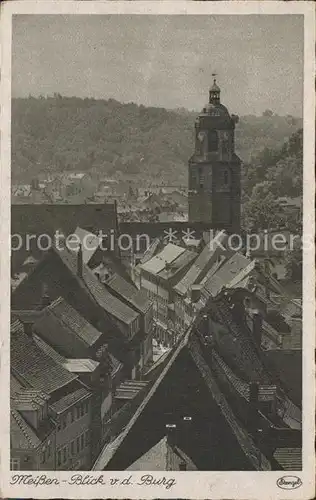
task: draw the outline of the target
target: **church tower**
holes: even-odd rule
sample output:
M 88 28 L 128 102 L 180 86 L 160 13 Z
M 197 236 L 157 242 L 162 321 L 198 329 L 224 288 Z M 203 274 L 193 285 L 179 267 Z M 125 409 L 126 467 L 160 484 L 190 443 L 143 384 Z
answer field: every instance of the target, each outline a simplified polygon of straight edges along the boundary
M 240 171 L 241 161 L 235 153 L 234 134 L 235 126 L 239 118 L 235 115 L 230 115 L 227 109 L 220 101 L 220 90 L 215 79 L 209 93 L 209 103 L 205 106 L 195 122 L 195 151 L 189 162 L 189 221 L 211 223 L 214 229 L 226 229 L 233 232 L 239 232 L 240 228 Z

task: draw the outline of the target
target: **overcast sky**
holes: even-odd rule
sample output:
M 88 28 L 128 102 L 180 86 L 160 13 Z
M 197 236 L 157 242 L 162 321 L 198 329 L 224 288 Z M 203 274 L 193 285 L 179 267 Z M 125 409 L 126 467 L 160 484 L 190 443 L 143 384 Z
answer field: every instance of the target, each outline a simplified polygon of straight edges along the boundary
M 218 72 L 217 80 L 222 90 L 222 102 L 237 114 L 260 114 L 268 108 L 279 114 L 302 115 L 303 73 L 303 17 L 294 15 L 200 16 L 138 16 L 114 15 L 108 16 L 90 15 L 37 15 L 23 16 L 14 17 L 13 34 L 12 92 L 14 96 L 21 96 L 59 93 L 63 95 L 84 97 L 113 98 L 119 101 L 171 108 L 185 107 L 189 109 L 200 110 L 208 98 L 208 88 L 212 81 L 212 72 Z

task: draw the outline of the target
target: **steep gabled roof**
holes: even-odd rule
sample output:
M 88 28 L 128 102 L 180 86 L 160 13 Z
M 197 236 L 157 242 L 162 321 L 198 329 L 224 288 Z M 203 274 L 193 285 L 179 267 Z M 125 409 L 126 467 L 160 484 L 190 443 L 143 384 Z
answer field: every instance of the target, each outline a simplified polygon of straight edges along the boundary
M 171 447 L 168 443 L 167 437 L 165 435 L 161 440 L 130 466 L 127 470 L 137 471 L 140 470 L 147 471 L 145 470 L 156 471 L 178 471 L 181 463 L 185 463 L 187 471 L 197 470 L 197 468 L 189 457 L 177 446 Z
M 168 362 L 159 375 L 132 417 L 123 430 L 112 442 L 106 444 L 94 465 L 92 470 L 98 470 L 110 468 L 112 461 L 117 454 L 124 453 L 122 446 L 125 440 L 133 431 L 134 427 L 146 409 L 150 402 L 153 402 L 156 394 L 160 386 L 167 380 L 167 376 L 180 358 L 180 354 L 186 350 L 191 357 L 196 367 L 200 373 L 207 387 L 211 397 L 215 400 L 220 410 L 222 415 L 238 442 L 242 450 L 255 469 L 262 467 L 267 470 L 270 469 L 270 464 L 261 454 L 253 442 L 251 437 L 236 418 L 224 395 L 218 386 L 207 364 L 196 340 L 195 335 L 194 326 L 193 325 L 182 338 L 171 355 Z
M 100 307 L 106 311 L 109 315 L 113 316 L 118 320 L 128 325 L 138 317 L 138 313 L 112 295 L 87 266 L 83 263 L 82 271 L 82 275 L 78 277 L 77 268 L 77 255 L 65 249 L 59 249 L 61 250 L 54 249 L 55 252 L 70 271 L 78 279 L 85 289 Z
M 278 463 L 279 463 L 283 470 L 294 471 L 302 471 L 302 448 L 291 448 L 285 447 L 287 448 L 277 448 L 274 453 L 274 457 Z
M 56 330 L 57 328 L 61 334 L 64 330 L 68 338 L 70 335 L 74 343 L 78 338 L 88 347 L 94 345 L 103 334 L 97 330 L 61 297 L 59 297 L 42 311 L 42 315 L 35 323 L 34 327 L 37 332 L 51 343 L 54 344 L 56 339 Z
M 206 270 L 212 263 L 217 256 L 219 252 L 224 255 L 228 252 L 224 251 L 217 242 L 219 240 L 220 244 L 224 245 L 226 240 L 228 236 L 223 232 L 221 232 L 219 237 L 218 235 L 216 240 L 215 238 L 207 244 L 205 246 L 183 278 L 175 285 L 174 290 L 183 295 L 189 290 L 190 286 L 192 286 Z
M 62 365 L 67 370 L 72 373 L 78 374 L 86 372 L 93 372 L 98 367 L 100 363 L 92 359 L 88 358 L 81 359 L 77 358 L 76 359 L 70 358 L 70 359 L 63 356 L 58 352 L 50 345 L 41 338 L 34 334 L 33 338 L 36 344 L 49 356 L 58 363 Z M 109 360 L 111 364 L 111 371 L 112 377 L 121 369 L 123 365 L 109 352 Z
M 151 303 L 148 298 L 146 294 L 145 290 L 139 290 L 134 286 L 125 280 L 121 276 L 117 274 L 113 274 L 105 283 L 108 288 L 117 294 L 123 297 L 123 298 L 131 307 L 144 314 L 151 307 Z
M 106 444 L 101 452 L 92 469 L 93 470 L 103 470 L 117 451 L 127 435 L 129 434 L 137 420 L 155 394 L 158 388 L 176 360 L 179 354 L 187 343 L 187 336 L 184 336 L 174 351 L 168 363 L 164 368 L 158 378 L 157 378 L 132 417 L 123 430 L 110 444 Z
M 32 387 L 50 394 L 78 378 L 75 375 L 71 374 L 40 349 L 33 339 L 23 332 L 11 333 L 11 367 L 13 374 L 20 378 Z
M 184 268 L 197 257 L 196 253 L 180 246 L 169 243 L 156 255 L 144 263 L 140 264 L 140 268 L 149 273 L 158 276 L 163 279 L 167 279 L 176 274 L 182 269 Z
M 246 268 L 251 264 L 249 259 L 240 253 L 237 252 L 221 264 L 214 274 L 212 274 L 206 282 L 205 287 L 212 296 L 216 296 L 222 287 L 230 283 L 240 272 Z
M 78 240 L 82 246 L 83 262 L 87 265 L 99 246 L 101 242 L 100 237 L 78 226 L 74 233 L 76 243 Z

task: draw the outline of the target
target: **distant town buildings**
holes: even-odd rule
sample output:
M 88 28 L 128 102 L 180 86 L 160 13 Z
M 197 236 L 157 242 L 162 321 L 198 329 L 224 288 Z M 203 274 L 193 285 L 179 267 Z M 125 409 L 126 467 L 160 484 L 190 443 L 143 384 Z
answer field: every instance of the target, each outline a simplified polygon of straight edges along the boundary
M 188 215 L 188 198 L 186 186 L 150 185 L 144 187 L 130 181 L 124 181 L 106 177 L 99 177 L 95 175 L 79 172 L 72 172 L 46 176 L 44 179 L 34 178 L 30 184 L 13 184 L 11 188 L 11 196 L 12 204 L 68 204 L 72 205 L 81 204 L 99 204 L 116 202 L 118 215 L 121 220 L 128 221 L 164 221 L 187 220 Z

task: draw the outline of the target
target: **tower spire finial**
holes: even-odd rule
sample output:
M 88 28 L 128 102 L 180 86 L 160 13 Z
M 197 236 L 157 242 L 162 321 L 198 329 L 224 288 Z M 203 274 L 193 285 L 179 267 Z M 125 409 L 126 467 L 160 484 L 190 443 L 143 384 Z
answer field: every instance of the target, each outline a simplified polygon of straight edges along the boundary
M 212 73 L 212 75 L 214 79 L 213 84 L 210 89 L 209 94 L 209 103 L 212 104 L 219 104 L 220 102 L 220 89 L 217 84 L 216 81 L 216 79 L 217 73 Z

